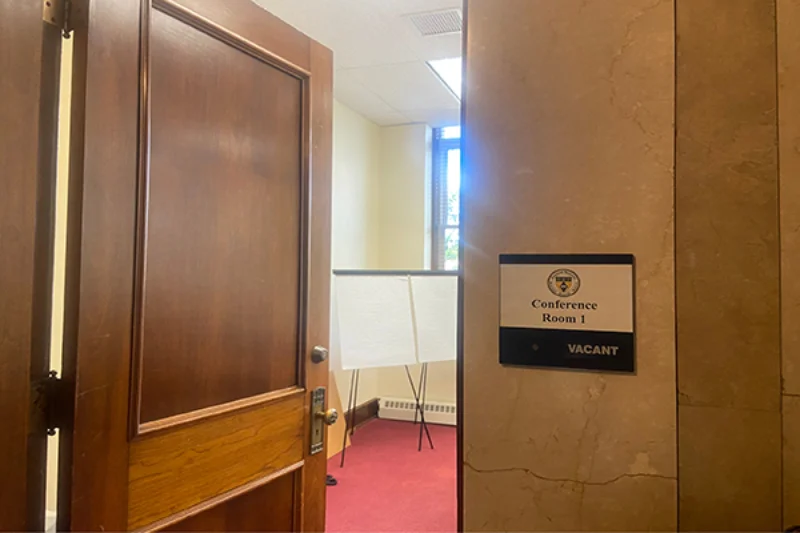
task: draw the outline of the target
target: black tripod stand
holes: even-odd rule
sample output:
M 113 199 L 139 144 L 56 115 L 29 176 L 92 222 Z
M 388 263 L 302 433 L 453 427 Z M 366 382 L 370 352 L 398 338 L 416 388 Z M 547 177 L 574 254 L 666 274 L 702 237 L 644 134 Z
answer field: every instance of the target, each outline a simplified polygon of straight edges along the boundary
M 432 450 L 434 447 L 425 417 L 424 410 L 424 404 L 427 386 L 427 363 L 424 363 L 421 370 L 419 385 L 415 385 L 408 365 L 404 365 L 406 373 L 412 392 L 415 402 L 415 417 L 414 422 L 416 423 L 418 417 L 420 424 L 420 429 L 418 445 L 418 451 L 422 451 L 423 433 L 426 437 Z M 346 446 L 348 431 L 352 442 L 355 426 L 355 421 L 358 393 L 358 389 L 360 378 L 360 370 L 354 370 L 351 375 L 348 399 L 348 407 L 346 412 L 349 416 L 349 420 L 345 420 L 347 426 L 343 436 L 342 449 L 340 463 L 340 468 L 344 466 L 346 454 Z
M 427 438 L 430 448 L 433 449 L 434 447 L 428 427 L 424 417 L 425 403 L 427 388 L 427 363 L 423 363 L 420 370 L 419 389 L 415 388 L 408 365 L 405 366 L 407 376 L 415 398 L 416 406 L 414 419 L 414 423 L 417 424 L 417 417 L 419 414 L 420 427 L 418 445 L 418 451 L 422 451 L 423 435 L 423 431 Z

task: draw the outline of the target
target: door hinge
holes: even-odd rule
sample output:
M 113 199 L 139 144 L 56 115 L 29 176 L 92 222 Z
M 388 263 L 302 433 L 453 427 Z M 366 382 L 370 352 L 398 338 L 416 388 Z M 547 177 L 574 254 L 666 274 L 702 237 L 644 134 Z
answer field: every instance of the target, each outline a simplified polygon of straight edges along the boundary
M 64 38 L 69 38 L 72 31 L 71 10 L 72 12 L 72 0 L 43 0 L 43 21 L 49 24 L 59 27 L 61 29 Z
M 65 404 L 65 384 L 63 380 L 58 377 L 56 371 L 50 371 L 45 379 L 39 382 L 35 388 L 36 392 L 35 406 L 39 412 L 40 418 L 45 427 L 48 435 L 55 435 L 56 429 L 63 428 L 63 416 Z

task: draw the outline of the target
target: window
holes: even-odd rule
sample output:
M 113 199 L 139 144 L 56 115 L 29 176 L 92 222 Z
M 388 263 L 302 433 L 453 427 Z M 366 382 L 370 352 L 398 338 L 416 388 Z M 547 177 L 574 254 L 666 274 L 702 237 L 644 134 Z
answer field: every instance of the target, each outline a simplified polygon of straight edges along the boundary
M 433 254 L 434 269 L 442 270 L 458 270 L 459 266 L 460 215 L 461 151 L 460 144 L 461 130 L 459 126 L 436 129 L 434 133 L 433 152 Z

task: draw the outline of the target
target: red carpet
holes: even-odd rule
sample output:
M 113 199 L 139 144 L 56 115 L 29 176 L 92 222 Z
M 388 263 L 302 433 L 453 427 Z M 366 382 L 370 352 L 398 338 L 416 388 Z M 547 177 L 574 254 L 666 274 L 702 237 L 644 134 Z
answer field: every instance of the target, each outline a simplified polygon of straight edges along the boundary
M 351 445 L 347 450 L 345 468 L 339 468 L 340 455 L 332 457 L 328 464 L 328 473 L 337 478 L 339 485 L 327 488 L 327 533 L 370 532 L 454 532 L 456 528 L 456 432 L 454 427 L 429 425 L 435 449 L 431 450 L 425 441 L 422 452 L 417 451 L 418 427 L 410 423 L 381 420 L 375 420 L 357 429 Z

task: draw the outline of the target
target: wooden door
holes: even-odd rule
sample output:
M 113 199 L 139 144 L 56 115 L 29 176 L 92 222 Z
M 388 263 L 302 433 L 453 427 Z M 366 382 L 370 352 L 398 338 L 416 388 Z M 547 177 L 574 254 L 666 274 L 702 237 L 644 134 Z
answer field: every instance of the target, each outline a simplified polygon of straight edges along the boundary
M 31 406 L 41 401 L 35 390 L 47 378 L 49 341 L 53 196 L 55 180 L 55 156 L 58 65 L 60 38 L 59 28 L 43 23 L 41 0 L 0 1 L 0 166 L 0 334 L 0 531 L 43 530 L 46 444 L 46 429 L 41 411 Z
M 327 362 L 312 364 L 311 350 L 328 342 L 332 79 L 332 53 L 248 0 L 81 0 L 74 3 L 75 55 L 72 168 L 65 333 L 65 378 L 74 388 L 72 427 L 61 451 L 60 527 L 78 530 L 323 531 L 326 453 L 310 451 L 312 391 L 327 384 Z

